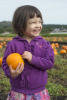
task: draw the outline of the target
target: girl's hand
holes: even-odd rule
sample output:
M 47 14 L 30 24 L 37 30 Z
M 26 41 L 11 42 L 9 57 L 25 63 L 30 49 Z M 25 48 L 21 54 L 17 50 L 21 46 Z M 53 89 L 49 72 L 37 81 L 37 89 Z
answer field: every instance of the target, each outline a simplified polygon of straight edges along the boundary
M 22 56 L 23 58 L 28 60 L 28 62 L 31 62 L 32 58 L 32 56 L 31 52 L 25 51 L 24 52 Z
M 17 76 L 23 71 L 24 67 L 23 63 L 21 64 L 19 63 L 15 71 L 10 64 L 10 67 L 9 65 L 10 72 L 12 77 L 15 78 Z

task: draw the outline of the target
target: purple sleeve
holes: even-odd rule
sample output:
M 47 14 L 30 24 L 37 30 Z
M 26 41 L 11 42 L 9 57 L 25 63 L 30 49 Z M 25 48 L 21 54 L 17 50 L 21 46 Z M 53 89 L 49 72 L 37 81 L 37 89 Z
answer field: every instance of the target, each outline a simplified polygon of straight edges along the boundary
M 2 64 L 2 68 L 5 74 L 8 78 L 12 78 L 10 72 L 9 67 L 6 62 L 6 59 L 9 54 L 14 53 L 15 49 L 13 44 L 10 42 L 7 44 L 7 46 L 5 50 L 3 59 Z M 17 77 L 14 77 L 15 80 L 18 76 L 15 76 Z
M 35 67 L 41 70 L 47 70 L 53 67 L 54 63 L 54 52 L 49 42 L 48 45 L 48 46 L 46 50 L 46 57 L 44 54 L 44 57 L 37 57 L 33 55 L 32 54 L 32 59 L 31 64 L 35 66 L 33 67 Z
M 11 47 L 9 43 L 8 44 L 5 50 L 3 59 L 2 66 L 4 72 L 6 76 L 10 78 L 11 77 L 8 65 L 7 66 L 6 60 L 7 56 L 11 53 Z

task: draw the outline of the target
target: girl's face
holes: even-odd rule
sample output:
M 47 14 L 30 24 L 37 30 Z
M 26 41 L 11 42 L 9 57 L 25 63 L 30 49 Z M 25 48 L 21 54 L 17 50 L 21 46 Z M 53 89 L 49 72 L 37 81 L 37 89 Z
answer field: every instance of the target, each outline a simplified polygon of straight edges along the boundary
M 32 18 L 31 18 L 27 21 L 27 25 L 26 30 L 24 33 L 26 36 L 30 37 L 34 37 L 39 36 L 40 33 L 42 29 L 42 21 L 40 17 L 36 17 L 36 16 Z

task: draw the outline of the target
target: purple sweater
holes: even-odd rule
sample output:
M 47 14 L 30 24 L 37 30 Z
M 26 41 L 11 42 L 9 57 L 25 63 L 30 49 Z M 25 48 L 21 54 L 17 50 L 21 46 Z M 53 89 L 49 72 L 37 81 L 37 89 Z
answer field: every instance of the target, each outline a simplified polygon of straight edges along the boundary
M 28 94 L 32 94 L 33 93 L 38 92 L 44 89 L 46 84 L 47 84 L 48 75 L 47 74 L 46 70 L 51 69 L 53 67 L 54 61 L 54 53 L 52 48 L 51 47 L 50 43 L 48 42 L 40 36 L 35 37 L 29 44 L 28 41 L 23 39 L 19 36 L 17 36 L 14 38 L 9 42 L 8 43 L 5 51 L 4 54 L 2 67 L 4 71 L 6 76 L 10 79 L 11 86 L 11 90 L 13 90 L 17 92 Z M 6 58 L 9 54 L 14 53 L 15 53 L 15 52 L 20 54 L 22 55 L 24 51 L 28 51 L 32 53 L 32 60 L 30 64 L 27 60 L 24 60 L 25 64 L 24 67 L 24 69 L 21 74 L 14 78 L 11 77 L 10 73 L 9 68 L 6 62 Z

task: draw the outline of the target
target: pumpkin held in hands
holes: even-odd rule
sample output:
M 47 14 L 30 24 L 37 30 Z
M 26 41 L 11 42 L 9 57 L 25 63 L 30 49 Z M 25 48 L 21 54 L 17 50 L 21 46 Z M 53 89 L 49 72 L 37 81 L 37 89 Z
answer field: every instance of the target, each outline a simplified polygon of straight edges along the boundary
M 16 69 L 19 63 L 21 64 L 22 62 L 24 67 L 24 60 L 22 59 L 22 55 L 21 55 L 18 53 L 13 53 L 9 55 L 8 56 L 6 60 L 6 61 L 9 67 L 11 65 L 14 70 Z

